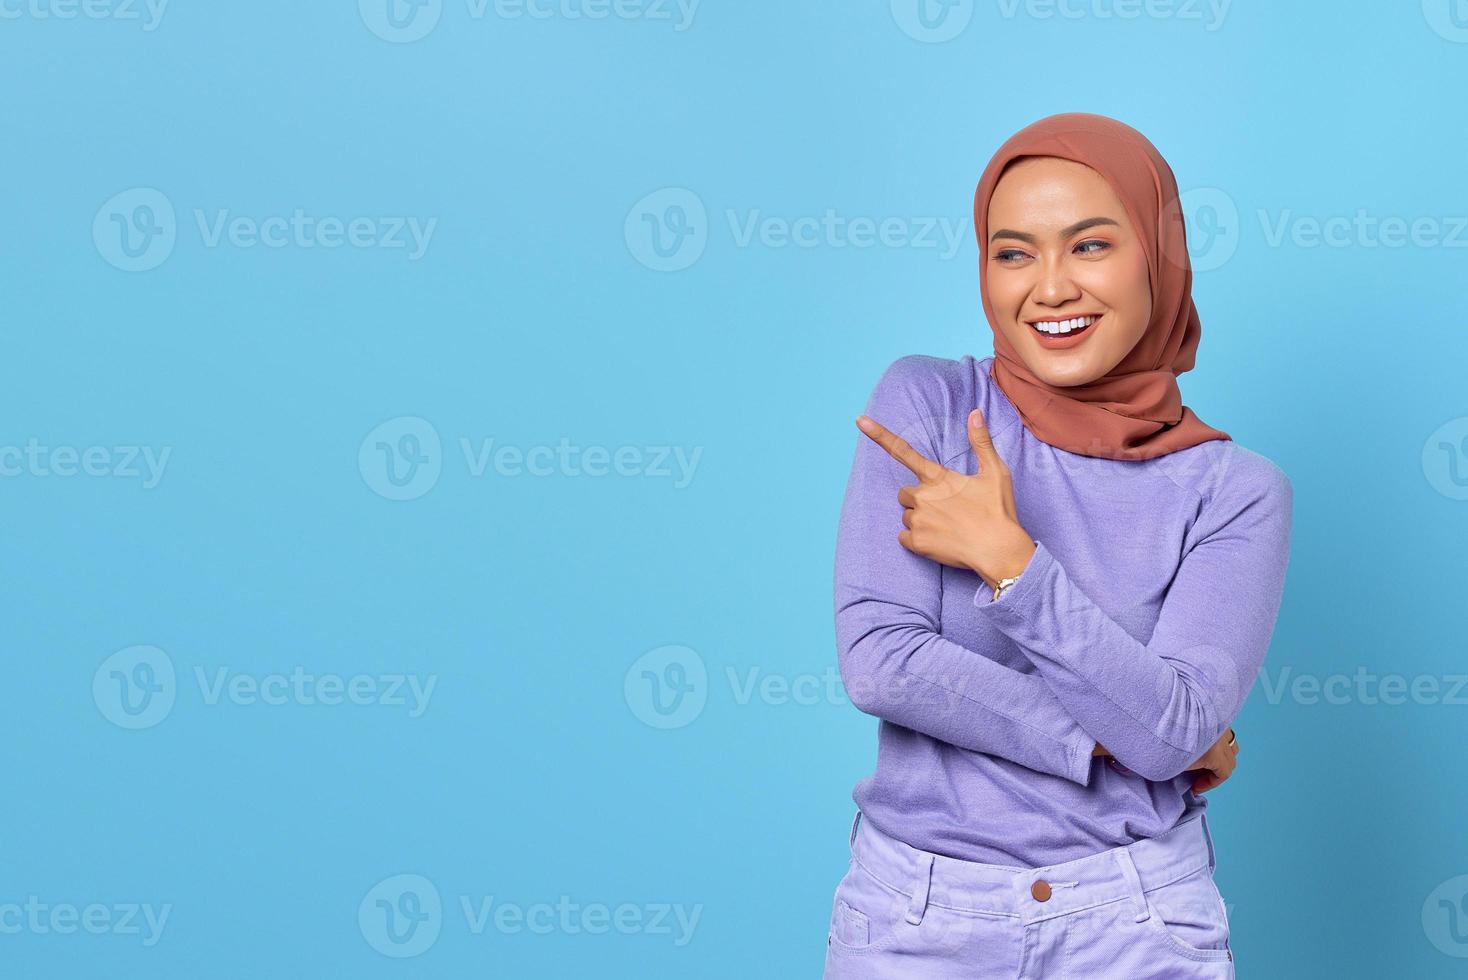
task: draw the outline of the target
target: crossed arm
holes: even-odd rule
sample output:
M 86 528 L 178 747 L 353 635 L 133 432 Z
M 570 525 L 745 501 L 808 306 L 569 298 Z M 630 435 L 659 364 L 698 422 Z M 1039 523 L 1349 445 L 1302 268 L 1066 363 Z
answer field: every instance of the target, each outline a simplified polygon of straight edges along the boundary
M 867 405 L 869 414 L 888 419 L 918 446 L 877 424 L 858 445 L 838 531 L 835 606 L 841 672 L 857 708 L 936 738 L 1086 785 L 1093 755 L 1108 754 L 1148 779 L 1164 780 L 1194 769 L 1207 769 L 1193 783 L 1202 792 L 1228 777 L 1237 751 L 1228 729 L 1262 660 L 1277 615 L 1288 545 L 1291 488 L 1281 474 L 1200 517 L 1195 541 L 1178 570 L 1149 643 L 1131 637 L 1084 594 L 1042 542 L 1032 542 L 1013 518 L 1012 486 L 981 421 L 970 429 L 981 472 L 970 478 L 935 463 L 934 439 L 905 384 L 890 369 Z M 993 603 L 989 587 L 980 588 L 973 601 L 1035 663 L 1035 673 L 1017 672 L 938 634 L 941 563 L 974 569 L 988 584 L 1019 571 L 1019 581 Z M 1030 544 L 1018 554 L 1014 529 Z

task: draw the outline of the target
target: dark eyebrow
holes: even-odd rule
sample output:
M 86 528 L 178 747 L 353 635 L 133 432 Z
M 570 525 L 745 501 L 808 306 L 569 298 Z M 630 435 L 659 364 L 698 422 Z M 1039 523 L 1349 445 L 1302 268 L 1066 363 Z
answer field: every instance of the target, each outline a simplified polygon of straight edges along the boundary
M 1060 238 L 1065 239 L 1089 228 L 1100 225 L 1111 225 L 1119 227 L 1119 223 L 1112 219 L 1104 217 L 1092 217 L 1078 222 L 1062 230 Z M 1037 244 L 1035 236 L 1026 233 L 1008 229 L 1000 229 L 991 236 L 991 243 L 1002 237 L 1018 239 L 1033 245 Z

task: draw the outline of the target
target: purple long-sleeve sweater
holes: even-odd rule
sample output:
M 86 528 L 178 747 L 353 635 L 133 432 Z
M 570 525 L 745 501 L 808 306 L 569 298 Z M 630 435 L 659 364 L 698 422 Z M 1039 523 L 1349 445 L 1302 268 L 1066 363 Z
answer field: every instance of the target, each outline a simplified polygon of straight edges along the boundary
M 877 768 L 857 785 L 852 798 L 875 827 L 914 846 L 966 860 L 1026 867 L 1055 864 L 1162 833 L 1208 800 L 1192 793 L 1187 769 L 1233 721 L 1262 664 L 1277 617 L 1288 558 L 1293 487 L 1273 462 L 1228 440 L 1215 440 L 1146 461 L 1120 461 L 1069 453 L 1036 439 L 990 374 L 993 357 L 955 360 L 916 355 L 894 361 L 873 391 L 864 412 L 907 440 L 919 453 L 961 473 L 978 470 L 965 428 L 969 411 L 981 409 L 997 450 L 1011 472 L 1019 522 L 1039 545 L 1018 581 L 997 600 L 976 573 L 943 565 L 904 549 L 898 489 L 918 482 L 913 474 L 861 433 L 840 517 L 835 569 L 835 617 L 840 670 L 849 696 L 859 709 L 880 718 Z M 1091 756 L 1098 741 L 1115 759 Z

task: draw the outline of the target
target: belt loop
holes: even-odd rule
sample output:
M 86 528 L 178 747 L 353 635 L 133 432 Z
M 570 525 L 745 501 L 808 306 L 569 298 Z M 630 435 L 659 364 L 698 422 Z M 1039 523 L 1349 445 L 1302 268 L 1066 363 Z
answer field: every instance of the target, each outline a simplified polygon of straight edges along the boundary
M 859 808 L 855 814 L 851 825 L 849 841 L 849 845 L 854 846 L 854 842 L 856 838 L 858 828 L 862 814 Z
M 934 855 L 930 854 L 921 854 L 919 861 L 918 879 L 915 884 L 914 891 L 907 909 L 906 920 L 909 924 L 917 925 L 921 923 L 928 901 Z
M 1121 847 L 1114 850 L 1114 854 L 1130 891 L 1132 900 L 1138 911 L 1135 917 L 1135 922 L 1145 922 L 1150 916 L 1145 896 L 1132 856 L 1126 847 Z
M 1200 820 L 1204 837 L 1208 847 L 1209 865 L 1210 875 L 1214 871 L 1216 863 L 1214 845 L 1210 830 L 1207 823 L 1206 812 L 1200 815 Z

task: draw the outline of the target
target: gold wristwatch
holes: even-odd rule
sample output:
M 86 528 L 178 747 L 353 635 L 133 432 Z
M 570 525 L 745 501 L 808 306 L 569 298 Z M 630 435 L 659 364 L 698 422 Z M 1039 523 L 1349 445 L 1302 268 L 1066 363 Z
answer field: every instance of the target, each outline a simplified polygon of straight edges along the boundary
M 994 588 L 992 601 L 996 601 L 1002 594 L 1019 580 L 1019 576 L 1000 579 L 996 584 Z

